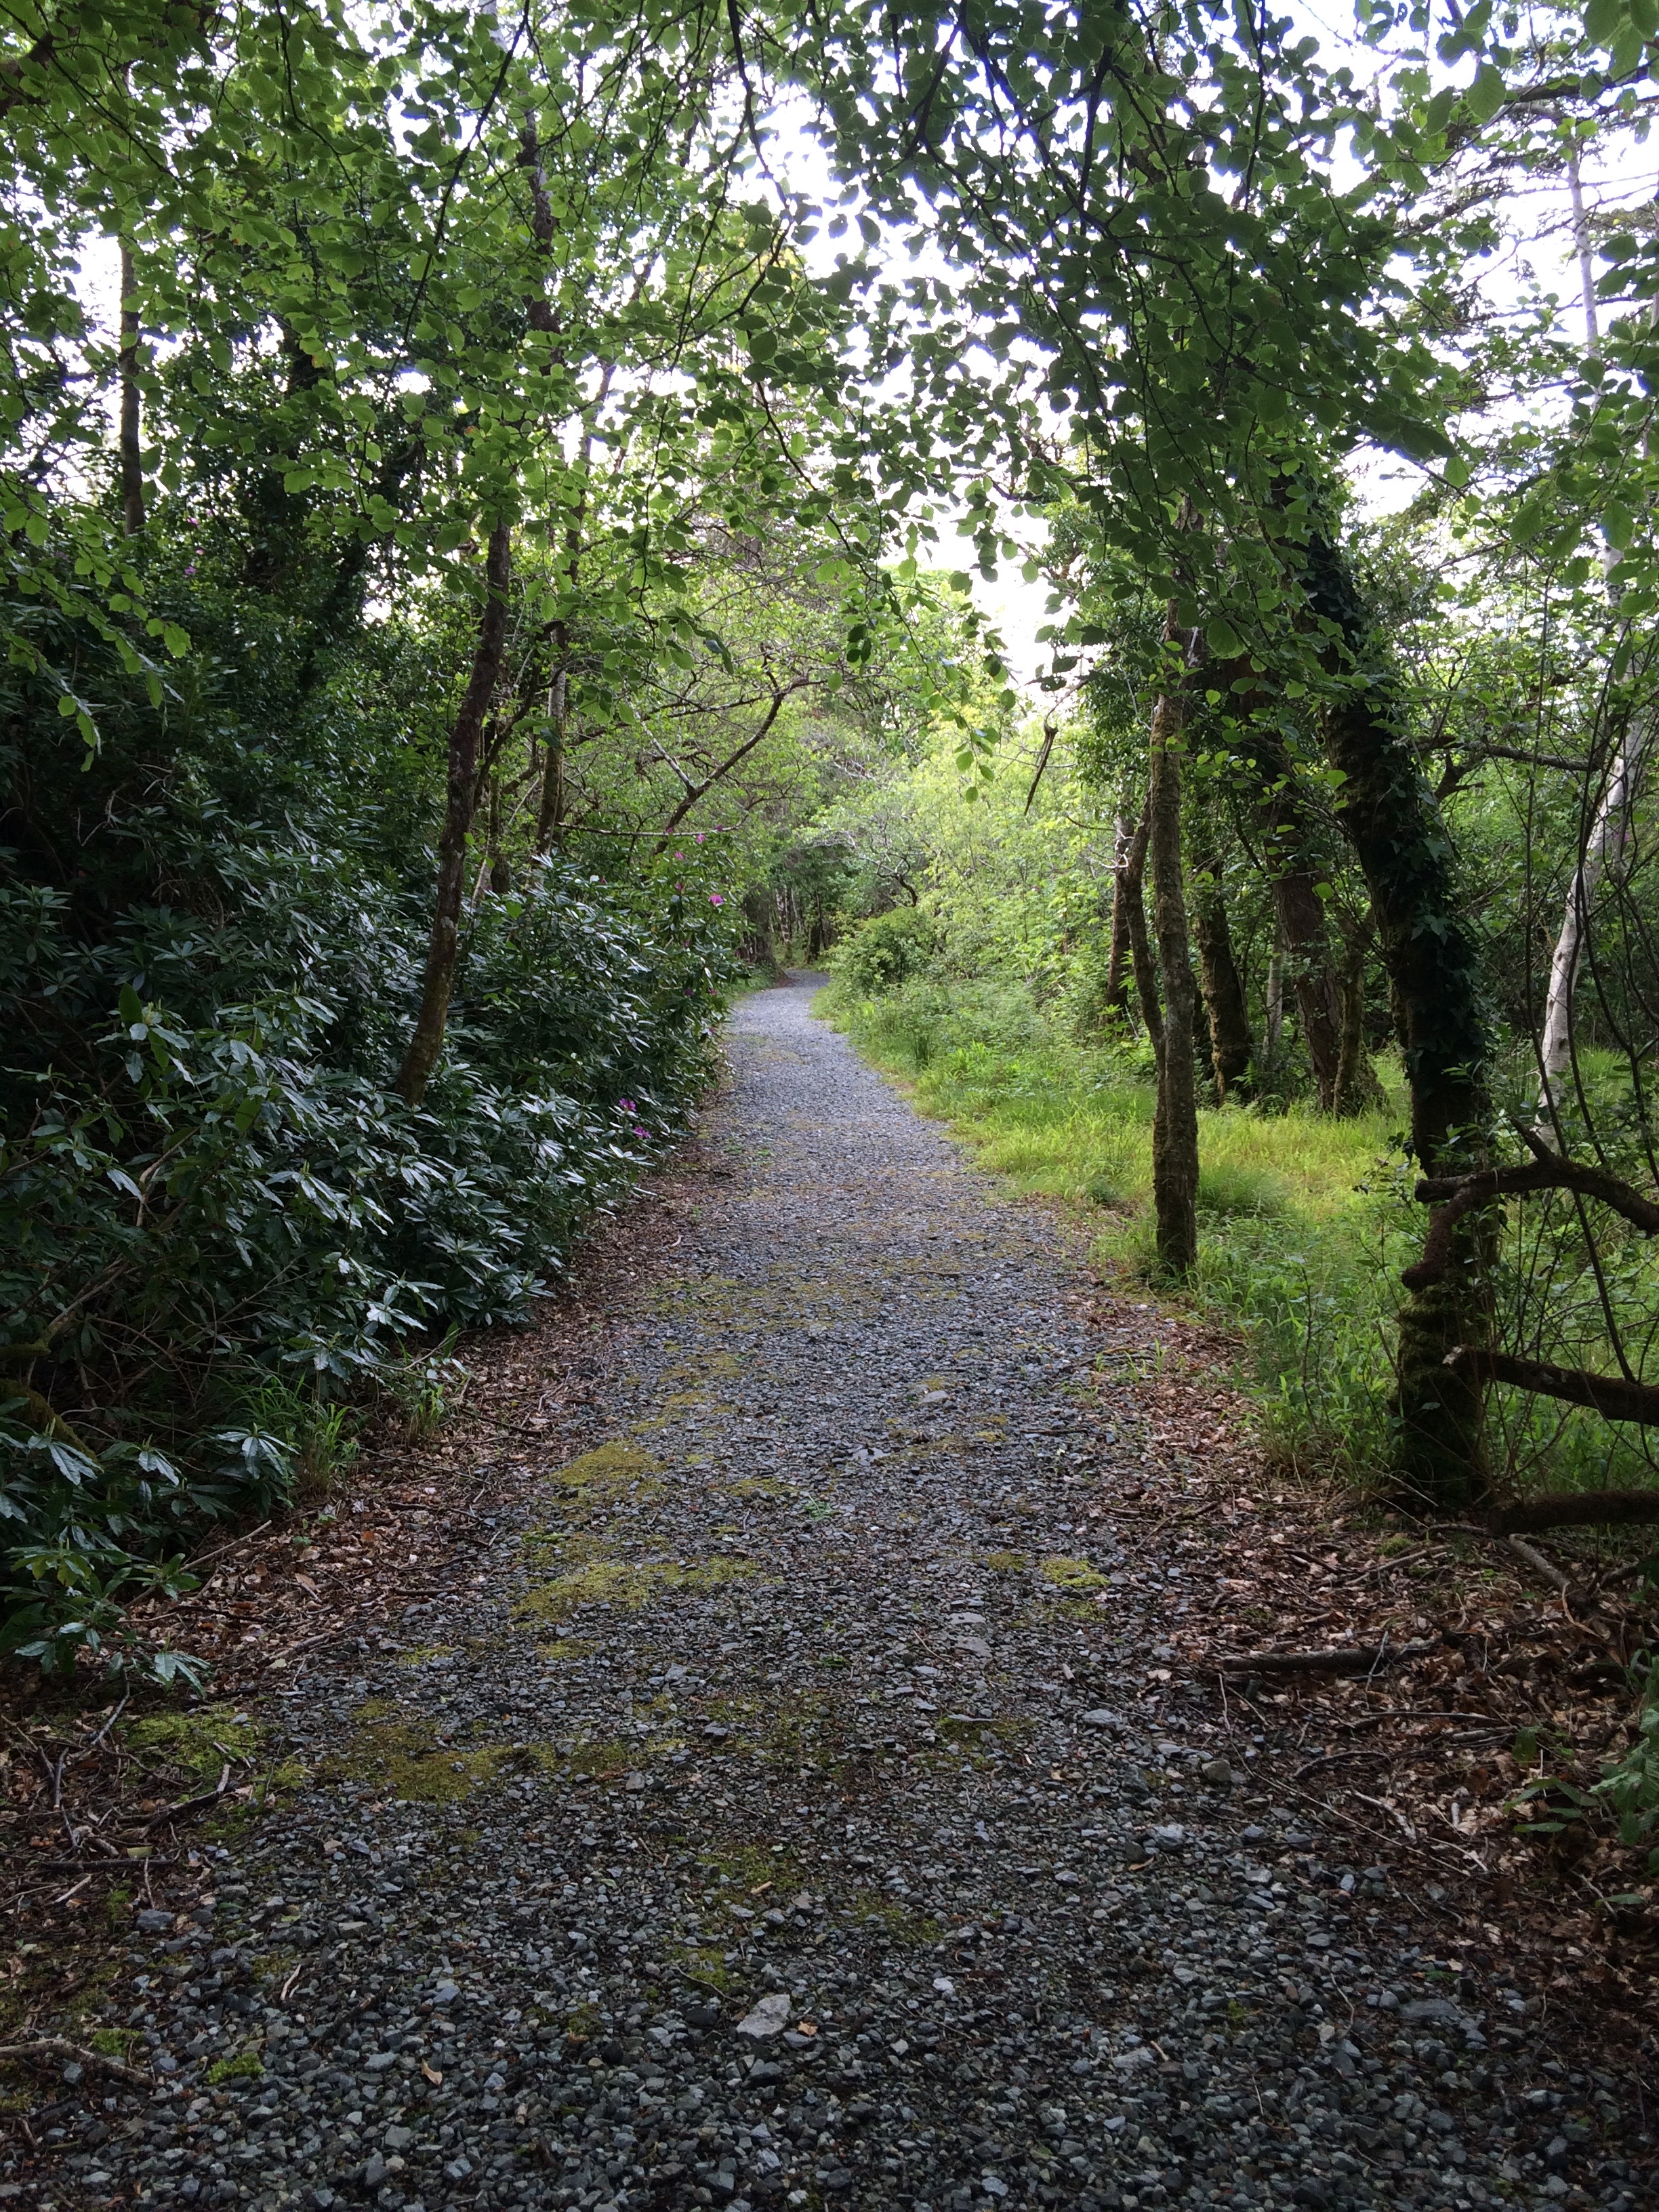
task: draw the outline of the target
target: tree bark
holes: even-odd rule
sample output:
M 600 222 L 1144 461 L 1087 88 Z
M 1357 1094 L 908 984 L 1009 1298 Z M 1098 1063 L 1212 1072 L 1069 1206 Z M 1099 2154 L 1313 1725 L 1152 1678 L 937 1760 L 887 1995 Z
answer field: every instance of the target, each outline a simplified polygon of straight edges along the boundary
M 1392 990 L 1410 1091 L 1411 1143 L 1415 1158 L 1429 1175 L 1456 1175 L 1480 1165 L 1486 1141 L 1488 1030 L 1476 943 L 1458 890 L 1450 842 L 1398 715 L 1391 670 L 1340 551 L 1318 537 L 1310 543 L 1307 582 L 1311 610 L 1334 625 L 1341 648 L 1328 661 L 1338 683 L 1322 718 L 1328 757 L 1343 777 L 1341 820 L 1365 878 Z M 1491 1233 L 1476 1211 L 1461 1223 L 1443 1273 L 1413 1292 L 1401 1316 L 1392 1472 L 1401 1498 L 1420 1508 L 1454 1511 L 1484 1502 L 1490 1484 L 1483 1443 L 1484 1381 L 1472 1366 L 1448 1367 L 1449 1354 L 1487 1334 L 1479 1287 Z
M 145 527 L 146 516 L 142 453 L 142 401 L 137 371 L 140 328 L 136 292 L 136 270 L 131 244 L 125 237 L 119 241 L 120 341 L 118 356 L 120 392 L 119 453 L 124 532 L 128 537 L 138 536 Z
M 1610 860 L 1616 860 L 1623 847 L 1629 807 L 1652 729 L 1652 717 L 1645 714 L 1626 729 L 1618 745 L 1608 777 L 1571 877 L 1561 928 L 1553 951 L 1540 1053 L 1540 1085 L 1537 1112 L 1540 1126 L 1552 1127 L 1561 1100 L 1572 1054 L 1576 982 L 1589 933 L 1590 912 L 1602 877 Z
M 1127 848 L 1117 876 L 1117 903 L 1122 915 L 1141 1018 L 1156 1056 L 1162 1057 L 1164 1031 L 1163 1015 L 1158 989 L 1156 970 L 1150 943 L 1144 899 L 1144 878 L 1149 838 L 1149 815 L 1145 810 Z
M 433 919 L 419 1012 L 394 1087 L 411 1109 L 420 1104 L 441 1053 L 458 956 L 466 850 L 476 808 L 481 735 L 501 676 L 507 635 L 512 554 L 510 526 L 501 521 L 490 532 L 483 573 L 484 595 L 469 678 L 449 738 L 445 813 L 441 834 Z
M 1208 859 L 1194 864 L 1194 929 L 1199 956 L 1200 988 L 1210 1031 L 1212 1068 L 1218 1104 L 1222 1104 L 1244 1085 L 1253 1058 L 1254 1044 L 1243 988 L 1238 974 L 1218 866 Z
M 1108 1019 L 1127 1020 L 1128 1011 L 1128 975 L 1130 949 L 1121 873 L 1135 833 L 1128 816 L 1121 814 L 1117 818 L 1114 846 L 1113 886 L 1108 965 L 1102 1008 Z
M 1188 705 L 1183 666 L 1189 642 L 1170 611 L 1164 635 L 1171 662 L 1152 717 L 1147 848 L 1153 878 L 1153 920 L 1164 1013 L 1153 1133 L 1153 1191 L 1157 1255 L 1161 1271 L 1178 1279 L 1191 1273 L 1197 1254 L 1196 1206 L 1199 1166 L 1194 1032 L 1196 1000 L 1184 891 L 1181 826 L 1182 757 Z
M 1345 953 L 1340 981 L 1340 1038 L 1332 1110 L 1336 1116 L 1356 1116 L 1386 1106 L 1386 1095 L 1372 1066 L 1365 1044 L 1366 1004 L 1365 970 L 1370 931 L 1362 922 L 1340 922 Z
M 547 757 L 539 802 L 535 848 L 540 854 L 562 846 L 565 805 L 565 766 L 568 729 L 568 667 L 558 665 L 549 687 Z M 559 623 L 554 643 L 562 659 L 568 648 L 562 623 Z

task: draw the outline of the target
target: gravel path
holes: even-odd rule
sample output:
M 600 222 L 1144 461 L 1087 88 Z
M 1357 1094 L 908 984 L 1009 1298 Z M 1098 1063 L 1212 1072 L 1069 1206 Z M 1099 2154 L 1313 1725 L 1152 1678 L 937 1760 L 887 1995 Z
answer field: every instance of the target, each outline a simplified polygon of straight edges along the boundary
M 745 1000 L 733 1022 L 734 1087 L 709 1139 L 730 1166 L 653 1290 L 610 1330 L 587 1450 L 545 1475 L 533 1524 L 500 1528 L 476 1583 L 403 1618 L 404 1648 L 311 1680 L 278 1705 L 289 1751 L 312 1774 L 218 1866 L 212 1899 L 185 1917 L 164 1894 L 140 1911 L 106 2015 L 173 2086 L 157 2100 L 72 2066 L 34 2129 L 64 2155 L 41 2204 L 585 2208 L 836 2206 L 987 2212 L 1034 2207 L 1651 2205 L 1612 2080 L 1549 2050 L 1525 1993 L 1437 1960 L 1382 1868 L 1348 1863 L 1260 1789 L 1206 1692 L 1182 1681 L 1161 1639 L 1189 1596 L 1174 1532 L 1154 1539 L 1097 1502 L 1139 1453 L 1128 1402 L 1089 1380 L 1102 1344 L 1059 1234 L 1037 1212 L 1003 1200 L 822 1024 L 799 983 Z

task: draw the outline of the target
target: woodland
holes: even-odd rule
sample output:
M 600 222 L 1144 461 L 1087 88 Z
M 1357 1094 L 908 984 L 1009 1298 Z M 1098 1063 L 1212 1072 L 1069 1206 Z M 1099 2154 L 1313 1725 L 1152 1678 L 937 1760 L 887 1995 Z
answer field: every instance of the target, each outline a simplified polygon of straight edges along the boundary
M 1650 1587 L 1659 1318 L 1655 784 L 1659 226 L 1641 175 L 1659 75 L 1659 0 L 1430 7 L 1366 0 L 1335 30 L 1253 4 L 702 4 L 6 0 L 0 7 L 0 525 L 7 647 L 0 688 L 0 1509 L 8 1650 L 24 1666 L 176 1670 L 127 1626 L 136 1600 L 188 1587 L 191 1546 L 328 1481 L 368 1411 L 441 1420 L 463 1330 L 523 1321 L 591 1219 L 674 1145 L 711 1078 L 727 996 L 784 963 L 834 967 L 828 1012 L 1012 1171 L 1097 1213 L 1107 1260 L 1233 1324 L 1270 1448 L 1423 1521 L 1601 1533 Z M 1002 573 L 1047 595 L 1037 667 L 1020 684 L 975 592 Z M 1632 1839 L 1659 1819 L 1659 1674 L 1641 1658 L 1638 1747 L 1618 1785 Z

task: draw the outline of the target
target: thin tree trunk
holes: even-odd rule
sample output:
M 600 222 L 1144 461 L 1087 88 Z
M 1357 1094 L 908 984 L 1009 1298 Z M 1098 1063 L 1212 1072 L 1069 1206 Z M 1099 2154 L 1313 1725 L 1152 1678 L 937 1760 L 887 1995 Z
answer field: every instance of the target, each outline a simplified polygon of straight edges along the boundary
M 1392 672 L 1340 551 L 1317 538 L 1310 547 L 1308 584 L 1312 611 L 1333 623 L 1346 651 L 1331 668 L 1344 679 L 1322 718 L 1328 758 L 1343 776 L 1341 821 L 1365 876 L 1391 988 L 1410 1090 L 1412 1147 L 1425 1174 L 1458 1174 L 1480 1165 L 1486 1144 L 1488 1034 L 1477 947 L 1459 891 L 1449 838 L 1412 750 L 1396 726 Z M 1483 1440 L 1484 1386 L 1479 1373 L 1445 1364 L 1460 1344 L 1483 1342 L 1488 1332 L 1479 1292 L 1490 1229 L 1474 1212 L 1460 1224 L 1456 1253 L 1441 1279 L 1414 1292 L 1401 1314 L 1393 1468 L 1399 1491 L 1422 1510 L 1455 1510 L 1482 1503 L 1489 1488 Z
M 1212 1067 L 1218 1103 L 1223 1103 L 1245 1083 L 1255 1049 L 1245 999 L 1234 955 L 1224 900 L 1216 871 L 1195 867 L 1193 922 L 1199 956 L 1200 987 L 1210 1031 Z
M 1539 1123 L 1547 1128 L 1555 1122 L 1572 1055 L 1576 983 L 1588 935 L 1590 913 L 1610 854 L 1616 859 L 1625 838 L 1627 811 L 1652 729 L 1652 716 L 1645 714 L 1626 729 L 1614 754 L 1610 774 L 1570 882 L 1562 926 L 1553 950 L 1540 1053 L 1540 1085 L 1537 1111 Z M 1594 259 L 1577 150 L 1569 151 L 1567 171 L 1589 352 L 1595 352 L 1599 341 Z M 1604 571 L 1614 565 L 1611 548 L 1603 550 Z
M 1113 886 L 1108 969 L 1103 997 L 1103 1011 L 1109 1018 L 1127 1019 L 1128 1011 L 1128 975 L 1130 949 L 1121 872 L 1135 832 L 1128 817 L 1121 814 L 1117 817 L 1114 848 Z
M 142 410 L 137 366 L 140 330 L 134 258 L 130 243 L 125 237 L 119 241 L 120 341 L 118 357 L 120 390 L 119 453 L 124 532 L 129 537 L 137 536 L 145 527 L 146 516 L 142 454 Z
M 1268 963 L 1265 990 L 1266 1008 L 1264 1030 L 1267 1067 L 1271 1070 L 1277 1070 L 1282 1047 L 1284 1017 L 1284 966 L 1282 941 L 1275 914 L 1273 945 Z
M 1572 1053 L 1576 982 L 1588 936 L 1590 915 L 1597 890 L 1610 859 L 1616 860 L 1624 844 L 1629 803 L 1650 734 L 1651 723 L 1645 715 L 1627 729 L 1615 754 L 1609 777 L 1572 874 L 1561 928 L 1553 951 L 1540 1054 L 1540 1076 L 1538 1115 L 1540 1123 L 1550 1125 L 1561 1102 Z
M 565 811 L 565 765 L 568 728 L 568 669 L 559 665 L 549 687 L 546 762 L 540 797 L 535 844 L 537 853 L 545 853 L 561 847 Z M 555 641 L 556 652 L 568 651 L 568 643 L 562 636 L 564 624 L 559 623 Z
M 1324 908 L 1310 874 L 1298 866 L 1276 876 L 1272 885 L 1276 915 L 1304 1046 L 1308 1054 L 1318 1106 L 1324 1112 L 1335 1110 L 1341 1049 L 1340 999 Z
M 1144 878 L 1149 840 L 1149 815 L 1145 810 L 1130 841 L 1117 876 L 1117 901 L 1129 947 L 1131 965 L 1143 1024 L 1156 1055 L 1161 1058 L 1164 1036 L 1163 1013 L 1158 990 L 1157 974 L 1149 939 L 1144 898 Z
M 1188 702 L 1182 672 L 1172 665 L 1153 711 L 1151 730 L 1147 853 L 1152 872 L 1154 927 L 1164 1013 L 1153 1133 L 1153 1187 L 1156 1247 L 1161 1271 L 1177 1279 L 1190 1273 L 1197 1255 L 1196 1204 L 1199 1170 L 1194 1031 L 1196 1000 L 1184 893 L 1181 827 L 1181 765 Z M 1185 656 L 1187 635 L 1176 627 L 1172 607 L 1164 630 L 1170 654 Z
M 501 674 L 507 636 L 512 552 L 510 527 L 501 521 L 489 534 L 484 568 L 484 595 L 470 676 L 449 738 L 445 813 L 440 838 L 434 912 L 419 1012 L 394 1088 L 411 1108 L 420 1104 L 442 1049 L 459 950 L 466 848 L 476 807 L 481 737 Z
M 1372 1066 L 1365 1045 L 1365 972 L 1369 932 L 1364 923 L 1343 923 L 1344 961 L 1340 981 L 1340 1043 L 1332 1109 L 1339 1116 L 1355 1116 L 1383 1107 L 1387 1097 Z

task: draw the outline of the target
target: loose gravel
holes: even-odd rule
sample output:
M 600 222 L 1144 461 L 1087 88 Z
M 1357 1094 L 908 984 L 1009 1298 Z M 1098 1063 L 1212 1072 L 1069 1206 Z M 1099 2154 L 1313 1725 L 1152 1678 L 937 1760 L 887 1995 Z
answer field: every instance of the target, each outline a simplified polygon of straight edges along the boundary
M 74 2062 L 32 2124 L 51 2181 L 0 2180 L 0 2201 L 449 2211 L 450 2207 L 908 2207 L 908 2212 L 1014 2212 L 1021 2207 L 1638 2207 L 1643 2143 L 1614 2081 L 1548 2043 L 1534 1996 L 1506 1982 L 1499 1943 L 1485 1970 L 1440 1958 L 1382 1863 L 1357 1864 L 1273 1799 L 1210 1698 L 1171 1666 L 1167 1557 L 1097 1501 L 1144 1449 L 1128 1394 L 1097 1389 L 1075 1266 L 1050 1222 L 998 1194 L 810 1012 L 798 983 L 744 1001 L 732 1024 L 733 1087 L 709 1138 L 727 1170 L 656 1284 L 610 1331 L 586 1449 L 546 1475 L 532 1515 L 501 1526 L 471 1583 L 404 1616 L 402 1644 L 272 1701 L 286 1794 L 234 1845 L 209 1846 L 212 1889 L 141 1899 L 106 2020 L 166 2087 L 154 2097 Z

